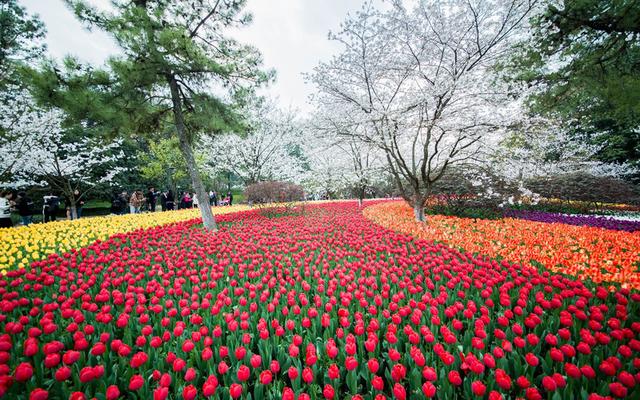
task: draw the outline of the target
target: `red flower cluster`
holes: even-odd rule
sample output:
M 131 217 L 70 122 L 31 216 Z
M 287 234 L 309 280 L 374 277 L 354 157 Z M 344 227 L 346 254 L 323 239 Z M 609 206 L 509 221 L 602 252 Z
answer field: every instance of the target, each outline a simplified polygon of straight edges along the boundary
M 337 399 L 490 398 L 565 398 L 640 397 L 640 293 L 624 290 L 614 292 L 562 276 L 471 255 L 386 230 L 364 219 L 355 204 L 341 203 L 307 207 L 306 214 L 267 218 L 251 211 L 219 218 L 225 227 L 214 236 L 198 228 L 196 220 L 119 235 L 84 248 L 36 262 L 28 269 L 8 272 L 0 281 L 0 393 L 6 398 L 55 399 L 120 398 L 131 393 L 144 399 L 205 398 L 304 399 L 318 398 Z

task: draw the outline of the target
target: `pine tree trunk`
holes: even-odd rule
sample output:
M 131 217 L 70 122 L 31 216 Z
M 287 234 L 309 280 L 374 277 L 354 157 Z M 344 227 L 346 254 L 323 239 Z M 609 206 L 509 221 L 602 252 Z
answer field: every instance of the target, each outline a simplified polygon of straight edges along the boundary
M 171 91 L 173 106 L 173 112 L 176 129 L 179 141 L 179 147 L 186 162 L 187 168 L 198 202 L 198 207 L 200 211 L 205 229 L 213 231 L 217 231 L 217 226 L 209 202 L 208 196 L 198 170 L 190 140 L 187 135 L 186 128 L 182 113 L 182 104 L 176 80 L 174 76 L 170 74 L 167 78 Z

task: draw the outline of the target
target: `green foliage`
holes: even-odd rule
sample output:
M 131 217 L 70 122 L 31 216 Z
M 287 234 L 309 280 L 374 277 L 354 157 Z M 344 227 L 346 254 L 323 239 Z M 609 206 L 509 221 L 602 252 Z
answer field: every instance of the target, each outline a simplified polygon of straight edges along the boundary
M 436 206 L 425 208 L 425 213 L 429 215 L 437 215 L 454 216 L 463 218 L 484 219 L 498 219 L 503 218 L 503 214 L 501 210 L 489 207 L 465 207 L 461 208 L 444 205 L 438 205 Z
M 153 109 L 151 120 L 170 124 L 174 121 L 161 119 L 176 105 L 169 90 L 171 81 L 176 83 L 189 142 L 193 143 L 199 133 L 216 133 L 238 129 L 241 125 L 242 117 L 236 113 L 235 103 L 241 103 L 254 87 L 270 79 L 271 73 L 258 70 L 261 60 L 259 52 L 250 46 L 243 46 L 221 34 L 223 29 L 247 23 L 250 19 L 241 14 L 245 1 L 228 1 L 216 2 L 196 0 L 185 1 L 178 3 L 163 0 L 113 1 L 113 12 L 101 12 L 82 0 L 66 0 L 78 17 L 90 27 L 98 27 L 111 34 L 124 52 L 125 56 L 111 58 L 108 63 L 116 85 L 113 89 L 123 101 L 120 105 L 150 104 Z M 153 133 L 159 132 L 160 125 L 142 123 L 138 130 L 148 130 Z M 214 95 L 211 86 L 220 87 L 227 95 Z
M 42 54 L 44 50 L 44 46 L 40 40 L 44 37 L 45 31 L 44 26 L 37 16 L 32 16 L 28 15 L 24 7 L 18 5 L 16 0 L 0 0 L 0 90 L 5 90 L 8 85 L 15 85 L 20 82 L 15 73 L 16 66 L 26 63 L 30 63 Z
M 154 183 L 160 187 L 169 183 L 183 187 L 188 183 L 188 176 L 186 163 L 178 148 L 178 139 L 174 137 L 169 139 L 163 139 L 154 142 L 150 142 L 148 151 L 139 153 L 140 170 L 143 178 Z
M 577 132 L 588 134 L 592 132 L 609 132 L 608 137 L 598 139 L 606 144 L 598 157 L 603 161 L 611 162 L 640 161 L 640 100 L 640 3 L 634 0 L 566 0 L 558 2 L 550 2 L 541 14 L 533 19 L 533 35 L 531 39 L 519 46 L 515 57 L 507 68 L 515 79 L 534 86 L 538 89 L 528 102 L 533 111 L 562 117 L 571 122 L 571 127 Z

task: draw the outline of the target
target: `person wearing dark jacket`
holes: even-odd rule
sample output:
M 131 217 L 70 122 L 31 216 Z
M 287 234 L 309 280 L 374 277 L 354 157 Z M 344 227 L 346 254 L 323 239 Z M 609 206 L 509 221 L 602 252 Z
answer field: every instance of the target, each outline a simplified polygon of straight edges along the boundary
M 43 210 L 43 219 L 44 223 L 56 220 L 56 216 L 60 201 L 58 197 L 51 194 L 47 196 L 44 196 L 43 201 L 44 199 Z
M 233 204 L 233 197 L 232 192 L 229 191 L 228 194 L 229 204 L 227 205 L 232 206 Z
M 174 210 L 175 204 L 175 197 L 172 190 L 169 190 L 166 195 L 166 209 L 169 210 Z
M 167 207 L 167 193 L 165 192 L 161 192 L 159 197 L 160 197 L 161 212 L 162 211 L 166 211 Z
M 147 202 L 148 208 L 150 212 L 154 212 L 156 209 L 156 205 L 157 197 L 158 193 L 156 192 L 154 187 L 150 187 L 147 193 Z
M 18 197 L 16 203 L 16 208 L 21 218 L 23 226 L 27 226 L 32 223 L 33 207 L 34 203 L 26 194 L 24 191 L 18 192 Z

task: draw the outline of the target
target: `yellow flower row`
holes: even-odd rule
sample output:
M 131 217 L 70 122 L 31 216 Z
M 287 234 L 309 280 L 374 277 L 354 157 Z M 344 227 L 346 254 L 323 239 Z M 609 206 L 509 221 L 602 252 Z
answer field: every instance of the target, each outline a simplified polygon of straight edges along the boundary
M 140 214 L 133 214 L 87 218 L 70 221 L 61 221 L 0 229 L 0 272 L 7 269 L 24 268 L 32 262 L 40 260 L 49 254 L 66 252 L 72 249 L 85 247 L 97 240 L 104 240 L 115 234 L 130 232 L 138 229 L 158 226 L 200 217 L 198 209 L 181 210 Z M 213 207 L 214 214 L 222 214 L 246 210 L 250 208 L 241 204 L 228 207 Z

